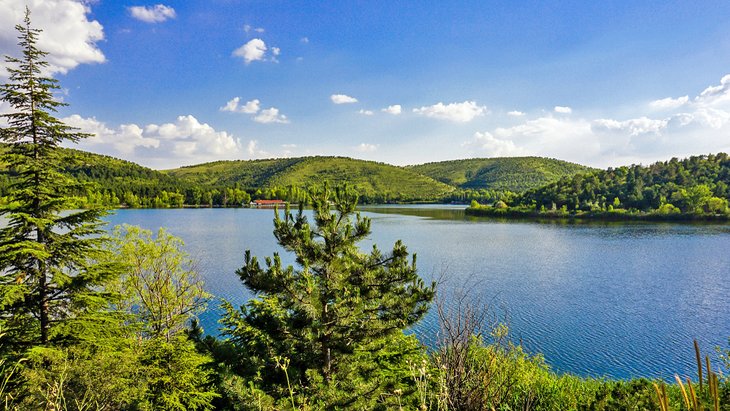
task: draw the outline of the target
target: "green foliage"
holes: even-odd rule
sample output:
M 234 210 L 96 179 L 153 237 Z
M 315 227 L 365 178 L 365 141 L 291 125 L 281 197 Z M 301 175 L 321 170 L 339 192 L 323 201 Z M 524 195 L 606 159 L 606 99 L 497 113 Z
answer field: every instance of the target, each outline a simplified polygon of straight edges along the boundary
M 79 344 L 66 348 L 36 347 L 27 352 L 27 359 L 18 370 L 23 382 L 12 391 L 14 401 L 4 409 L 30 410 L 134 410 L 212 410 L 211 402 L 218 395 L 209 388 L 211 373 L 205 366 L 211 359 L 195 351 L 195 345 L 184 336 L 179 336 L 169 341 L 159 338 L 147 340 L 119 339 L 115 347 L 102 348 Z
M 204 366 L 209 362 L 209 358 L 197 352 L 193 343 L 186 336 L 178 336 L 169 340 L 158 338 L 154 338 L 145 342 L 139 360 L 144 380 L 147 387 L 142 408 L 153 410 L 205 410 L 212 409 L 211 401 L 218 395 L 208 387 L 211 378 L 210 373 Z
M 116 307 L 135 316 L 134 325 L 145 336 L 169 339 L 187 326 L 188 322 L 205 309 L 206 302 L 212 296 L 204 290 L 203 283 L 195 268 L 195 262 L 184 252 L 182 240 L 171 235 L 161 228 L 154 238 L 151 231 L 134 226 L 125 225 L 115 228 L 113 241 L 111 247 L 115 262 L 121 267 L 122 274 L 118 281 L 109 287 L 122 296 Z
M 540 188 L 529 191 L 516 198 L 509 205 L 514 206 L 547 208 L 554 204 L 575 215 L 586 213 L 603 216 L 607 213 L 623 213 L 627 215 L 640 215 L 655 214 L 661 216 L 671 215 L 688 217 L 699 216 L 719 218 L 727 218 L 730 180 L 730 159 L 727 154 L 721 153 L 714 155 L 696 156 L 681 160 L 674 158 L 665 162 L 660 162 L 647 166 L 634 165 L 629 167 L 610 168 L 606 170 L 574 175 Z
M 375 246 L 369 254 L 361 253 L 356 244 L 370 235 L 370 220 L 354 213 L 358 196 L 343 187 L 331 192 L 326 188 L 312 192 L 311 200 L 314 210 L 314 226 L 310 225 L 301 208 L 297 214 L 285 210 L 283 218 L 276 212 L 274 234 L 282 248 L 295 254 L 299 268 L 284 267 L 278 254 L 266 259 L 266 267 L 262 268 L 257 259 L 246 252 L 245 265 L 237 272 L 245 285 L 259 296 L 238 311 L 228 304 L 224 332 L 245 354 L 239 372 L 262 375 L 262 388 L 276 397 L 282 398 L 287 384 L 272 360 L 278 358 L 288 360 L 286 378 L 296 382 L 313 402 L 328 407 L 358 403 L 378 403 L 382 392 L 389 385 L 398 383 L 398 372 L 388 376 L 393 368 L 403 370 L 403 362 L 412 350 L 401 343 L 402 331 L 420 319 L 425 313 L 434 293 L 434 286 L 425 286 L 416 273 L 415 258 L 409 261 L 407 249 L 398 241 L 390 254 L 384 254 Z M 385 347 L 398 349 L 393 353 L 386 352 Z M 336 210 L 330 210 L 330 199 Z
M 454 336 L 449 345 L 443 345 L 431 358 L 431 362 L 418 372 L 428 380 L 419 404 L 426 405 L 422 409 L 439 410 L 540 410 L 551 411 L 574 410 L 658 410 L 651 382 L 644 379 L 626 381 L 611 381 L 556 374 L 551 371 L 541 355 L 528 355 L 521 346 L 511 343 L 507 338 L 507 328 L 498 324 L 492 331 L 488 342 L 477 336 Z
M 409 170 L 382 163 L 339 157 L 317 157 L 240 161 L 222 161 L 168 170 L 168 174 L 202 186 L 210 186 L 238 184 L 248 189 L 262 190 L 261 197 L 266 189 L 277 189 L 276 198 L 288 198 L 288 186 L 300 190 L 299 195 L 291 196 L 292 201 L 299 202 L 306 199 L 306 188 L 314 186 L 318 186 L 327 181 L 335 185 L 345 183 L 356 189 L 364 203 L 397 201 L 436 200 L 453 191 L 454 188 Z
M 92 263 L 100 256 L 103 241 L 100 217 L 106 213 L 102 210 L 92 209 L 82 212 L 60 213 L 73 204 L 72 194 L 77 185 L 62 174 L 59 144 L 66 142 L 74 142 L 86 136 L 65 125 L 51 114 L 64 104 L 54 100 L 53 92 L 59 88 L 55 79 L 45 77 L 40 73 L 49 64 L 44 60 L 46 53 L 35 47 L 39 30 L 30 27 L 30 14 L 27 10 L 24 25 L 17 25 L 22 58 L 6 57 L 10 80 L 0 88 L 0 99 L 11 107 L 10 113 L 1 115 L 7 120 L 7 127 L 0 128 L 0 140 L 8 145 L 1 158 L 10 173 L 5 203 L 0 206 L 0 216 L 5 216 L 9 221 L 0 231 L 0 308 L 4 313 L 0 322 L 6 330 L 4 349 L 24 349 L 32 345 L 71 339 L 94 339 L 99 331 L 97 326 L 105 321 L 97 309 L 105 304 L 106 295 L 98 288 L 116 274 L 111 268 Z
M 590 168 L 576 164 L 554 159 L 535 157 L 515 157 L 513 158 L 484 158 L 448 161 L 430 163 L 408 167 L 409 169 L 455 187 L 474 190 L 483 189 L 500 191 L 523 192 L 527 190 L 537 188 L 565 177 L 589 171 Z
M 132 404 L 144 393 L 144 387 L 141 370 L 136 362 L 136 354 L 130 345 L 119 345 L 113 350 L 100 350 L 87 346 L 78 345 L 68 348 L 52 348 L 36 347 L 28 352 L 27 362 L 23 363 L 21 373 L 24 383 L 16 392 L 18 399 L 15 405 L 17 409 L 30 410 L 38 410 L 55 409 L 59 410 L 120 409 Z

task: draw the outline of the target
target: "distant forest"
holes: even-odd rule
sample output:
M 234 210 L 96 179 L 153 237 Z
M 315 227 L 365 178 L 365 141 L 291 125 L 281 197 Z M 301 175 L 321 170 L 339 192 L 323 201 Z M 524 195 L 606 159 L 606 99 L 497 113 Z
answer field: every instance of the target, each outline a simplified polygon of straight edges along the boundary
M 679 218 L 696 217 L 724 219 L 728 217 L 728 201 L 730 197 L 730 158 L 725 152 L 720 154 L 695 156 L 682 160 L 675 158 L 647 166 L 635 165 L 573 175 L 492 204 L 473 203 L 470 211 L 474 214 L 486 215 L 523 216 L 529 215 L 548 216 L 559 216 L 663 218 Z
M 79 208 L 104 207 L 154 208 L 197 207 L 240 207 L 255 199 L 279 199 L 294 203 L 308 202 L 307 190 L 327 180 L 332 186 L 346 184 L 358 192 L 361 204 L 414 202 L 469 203 L 472 199 L 483 203 L 511 199 L 528 189 L 534 189 L 564 177 L 591 170 L 587 167 L 558 160 L 536 157 L 458 160 L 407 167 L 398 167 L 387 164 L 341 157 L 311 157 L 241 161 L 221 161 L 161 171 L 150 169 L 128 161 L 72 149 L 59 149 L 63 172 L 75 186 L 75 206 Z M 0 202 L 7 201 L 9 182 L 13 175 L 12 170 L 2 169 L 0 173 Z

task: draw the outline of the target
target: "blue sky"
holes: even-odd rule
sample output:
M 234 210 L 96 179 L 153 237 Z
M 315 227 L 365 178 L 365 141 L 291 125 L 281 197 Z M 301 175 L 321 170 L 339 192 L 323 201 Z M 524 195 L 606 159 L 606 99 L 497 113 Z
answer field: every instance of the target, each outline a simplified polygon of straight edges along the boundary
M 34 25 L 44 30 L 39 45 L 51 53 L 52 72 L 64 89 L 58 96 L 70 105 L 58 113 L 68 123 L 96 135 L 78 145 L 83 149 L 126 159 L 159 169 L 223 159 L 243 159 L 314 155 L 341 155 L 401 165 L 462 158 L 537 155 L 602 167 L 641 163 L 730 150 L 730 2 L 700 1 L 421 2 L 409 1 L 243 1 L 231 0 L 144 2 L 49 0 L 0 0 L 0 53 L 16 55 L 14 25 L 20 21 L 26 4 L 31 8 Z

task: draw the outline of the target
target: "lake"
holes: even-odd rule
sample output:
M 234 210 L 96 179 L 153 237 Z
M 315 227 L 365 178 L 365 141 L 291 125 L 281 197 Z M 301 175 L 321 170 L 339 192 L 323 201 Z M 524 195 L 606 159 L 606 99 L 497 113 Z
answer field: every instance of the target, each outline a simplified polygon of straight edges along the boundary
M 696 373 L 692 340 L 697 337 L 704 352 L 712 354 L 716 346 L 727 348 L 730 335 L 730 224 L 626 223 L 587 223 L 499 221 L 464 216 L 463 206 L 382 206 L 363 208 L 363 213 L 372 219 L 372 235 L 363 250 L 375 243 L 385 252 L 400 238 L 417 258 L 419 273 L 425 280 L 441 279 L 441 291 L 466 288 L 486 301 L 509 326 L 513 340 L 522 342 L 529 352 L 541 352 L 554 370 L 586 376 L 671 378 L 675 372 L 688 375 Z M 273 210 L 252 209 L 142 209 L 120 210 L 106 219 L 113 225 L 127 223 L 154 230 L 161 226 L 185 241 L 187 250 L 198 262 L 208 291 L 239 306 L 251 297 L 234 273 L 242 264 L 245 249 L 262 258 L 280 250 L 285 264 L 294 261 L 276 245 L 272 232 Z M 438 327 L 433 311 L 413 331 L 426 343 L 435 340 Z M 214 308 L 200 318 L 207 332 L 215 335 L 217 314 Z

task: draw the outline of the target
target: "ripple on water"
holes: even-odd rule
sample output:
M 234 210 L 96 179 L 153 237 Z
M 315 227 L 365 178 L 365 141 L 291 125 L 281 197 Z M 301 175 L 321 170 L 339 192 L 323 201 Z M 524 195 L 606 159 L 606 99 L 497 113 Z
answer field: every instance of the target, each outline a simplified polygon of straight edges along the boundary
M 432 216 L 424 206 L 414 211 L 397 210 L 398 214 L 366 213 L 373 218 L 373 235 L 362 247 L 367 250 L 374 242 L 384 251 L 400 238 L 418 257 L 419 272 L 426 279 L 442 277 L 447 280 L 440 287 L 445 295 L 449 289 L 467 288 L 490 304 L 495 313 L 506 319 L 515 342 L 521 340 L 529 351 L 542 353 L 554 369 L 579 375 L 624 378 L 639 376 L 670 378 L 676 373 L 694 375 L 692 339 L 699 339 L 704 353 L 712 354 L 714 346 L 727 347 L 730 330 L 730 226 L 706 224 L 546 224 L 464 219 L 463 213 L 447 220 L 448 208 Z M 250 248 L 255 256 L 267 256 L 279 250 L 272 235 L 273 212 L 269 210 L 216 209 L 212 210 L 121 210 L 108 219 L 114 224 L 125 222 L 153 229 L 163 226 L 184 239 L 191 254 L 198 256 L 208 290 L 239 305 L 251 298 L 234 273 L 243 264 L 243 251 Z M 433 311 L 412 330 L 426 344 L 435 345 L 439 323 Z M 212 311 L 201 318 L 207 331 L 215 330 L 217 314 Z M 285 263 L 293 263 L 289 254 L 281 252 Z

